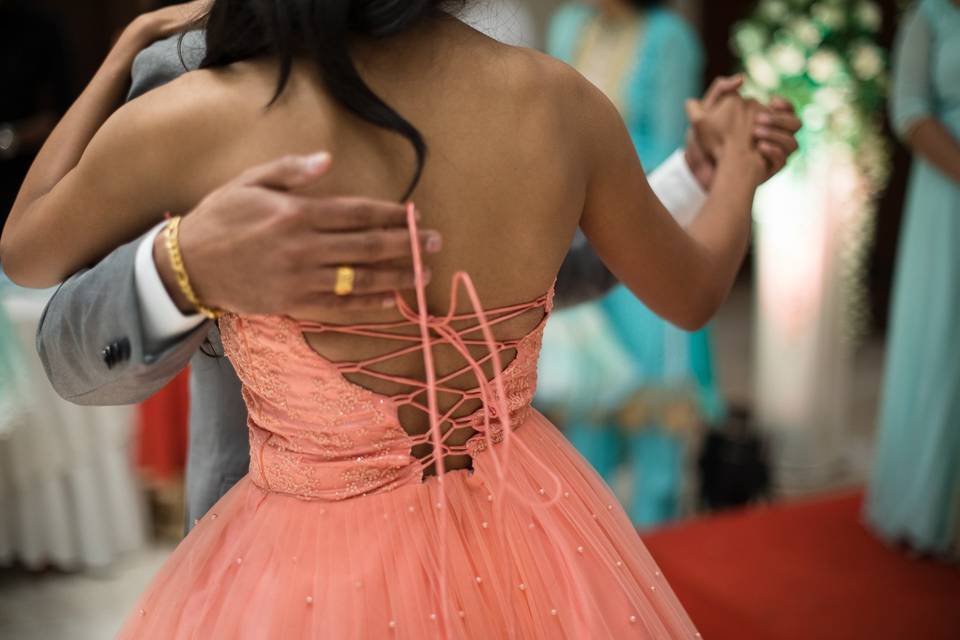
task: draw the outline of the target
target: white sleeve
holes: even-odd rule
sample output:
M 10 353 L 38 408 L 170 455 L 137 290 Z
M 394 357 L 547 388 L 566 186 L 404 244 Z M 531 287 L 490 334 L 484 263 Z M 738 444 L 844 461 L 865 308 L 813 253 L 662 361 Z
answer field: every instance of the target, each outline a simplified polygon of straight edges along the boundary
M 683 149 L 676 151 L 661 165 L 649 175 L 648 179 L 652 189 L 656 195 L 681 226 L 685 227 L 693 221 L 706 201 L 707 195 L 693 174 L 686 161 Z
M 205 320 L 201 314 L 184 315 L 173 301 L 159 275 L 153 256 L 153 247 L 156 236 L 165 225 L 161 223 L 148 233 L 138 246 L 135 262 L 135 279 L 138 299 L 144 326 L 145 338 L 148 343 L 158 344 L 177 337 L 197 327 Z

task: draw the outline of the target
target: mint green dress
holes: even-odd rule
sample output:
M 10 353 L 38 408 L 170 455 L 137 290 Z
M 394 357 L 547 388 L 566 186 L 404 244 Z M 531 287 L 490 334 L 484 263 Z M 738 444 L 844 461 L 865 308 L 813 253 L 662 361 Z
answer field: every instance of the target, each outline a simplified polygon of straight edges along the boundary
M 905 542 L 917 550 L 938 554 L 956 553 L 960 523 L 960 186 L 917 155 L 914 160 L 900 242 L 894 288 L 886 375 L 880 412 L 877 452 L 868 494 L 866 517 L 874 531 L 893 542 Z M 902 26 L 898 39 L 892 109 L 894 126 L 902 136 L 920 118 L 931 117 L 941 121 L 960 142 L 960 7 L 947 0 L 922 0 Z
M 25 415 L 26 409 L 23 399 L 22 379 L 26 374 L 26 367 L 15 332 L 14 327 L 5 310 L 3 300 L 5 291 L 12 288 L 0 269 L 0 439 L 8 437 L 13 429 L 17 427 Z

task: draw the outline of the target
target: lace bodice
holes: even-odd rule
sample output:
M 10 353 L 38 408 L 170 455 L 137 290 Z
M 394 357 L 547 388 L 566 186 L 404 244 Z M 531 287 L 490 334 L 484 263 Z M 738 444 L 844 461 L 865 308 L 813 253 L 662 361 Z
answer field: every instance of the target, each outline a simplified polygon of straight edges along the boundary
M 434 432 L 410 436 L 402 426 L 398 411 L 407 405 L 429 414 L 431 408 L 422 399 L 429 382 L 379 373 L 374 367 L 389 359 L 424 350 L 422 335 L 410 335 L 409 328 L 421 322 L 418 314 L 398 296 L 398 308 L 404 319 L 390 324 L 333 325 L 299 322 L 286 317 L 225 315 L 220 324 L 225 353 L 230 358 L 243 385 L 243 396 L 248 408 L 251 451 L 250 478 L 261 488 L 306 499 L 339 500 L 394 489 L 405 484 L 422 482 L 424 469 L 436 462 L 436 449 L 421 459 L 412 454 L 413 447 L 433 441 Z M 463 368 L 436 378 L 436 395 L 455 396 L 451 407 L 435 411 L 444 455 L 477 455 L 505 437 L 500 406 L 508 412 L 510 425 L 521 425 L 529 414 L 536 386 L 536 369 L 544 326 L 552 306 L 553 289 L 533 302 L 483 312 L 447 315 L 425 318 L 434 351 L 441 344 L 458 350 L 464 358 Z M 401 345 L 387 355 L 360 362 L 330 362 L 315 351 L 304 339 L 304 333 L 330 332 L 393 340 Z M 480 367 L 495 358 L 489 351 L 477 359 L 470 351 L 488 344 L 483 335 L 485 323 L 490 329 L 538 308 L 544 309 L 544 317 L 533 330 L 517 340 L 495 340 L 496 360 L 502 360 L 506 351 L 517 353 L 494 382 L 488 382 Z M 387 397 L 347 380 L 349 372 L 402 384 L 404 391 Z M 475 388 L 463 391 L 445 383 L 472 371 L 481 381 Z M 462 445 L 448 444 L 454 434 L 466 428 L 477 432 Z M 454 418 L 465 403 L 480 400 L 482 407 L 474 412 Z M 469 281 L 461 273 L 455 281 L 464 286 Z M 451 309 L 456 309 L 457 295 L 451 298 Z

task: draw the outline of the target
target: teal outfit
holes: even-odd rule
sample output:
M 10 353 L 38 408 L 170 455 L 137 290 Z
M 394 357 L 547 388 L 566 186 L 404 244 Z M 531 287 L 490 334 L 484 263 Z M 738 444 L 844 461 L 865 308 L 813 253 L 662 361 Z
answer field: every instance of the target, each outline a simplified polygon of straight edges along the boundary
M 876 459 L 868 492 L 866 511 L 868 523 L 878 534 L 892 541 L 905 542 L 918 550 L 942 555 L 958 551 L 960 520 L 960 185 L 918 156 L 913 163 L 900 243 L 894 286 L 886 377 L 881 401 Z M 902 27 L 897 43 L 894 89 L 891 108 L 895 128 L 902 135 L 921 118 L 936 118 L 960 141 L 960 8 L 949 0 L 923 0 Z
M 627 509 L 637 526 L 652 526 L 678 516 L 684 471 L 685 446 L 681 435 L 667 427 L 655 407 L 636 420 L 644 423 L 626 425 L 616 416 L 635 391 L 653 392 L 645 396 L 669 404 L 679 391 L 686 393 L 700 418 L 711 421 L 724 411 L 713 373 L 709 331 L 689 333 L 673 327 L 650 311 L 623 286 L 618 286 L 602 300 L 556 314 L 552 323 L 571 336 L 578 324 L 591 323 L 591 336 L 596 334 L 595 324 L 603 322 L 606 333 L 595 349 L 585 348 L 589 355 L 565 368 L 576 371 L 584 384 L 570 384 L 573 389 L 590 389 L 607 377 L 613 391 L 590 398 L 572 397 L 565 399 L 568 407 L 547 407 L 564 421 L 567 437 L 609 482 L 624 463 L 630 465 L 632 490 Z M 556 13 L 549 28 L 547 52 L 571 64 L 600 86 L 617 106 L 627 126 L 641 162 L 648 171 L 658 166 L 683 144 L 688 124 L 684 109 L 686 99 L 700 95 L 703 60 L 702 48 L 692 28 L 674 11 L 655 9 L 647 12 L 635 28 L 611 24 L 594 9 L 582 4 L 569 4 Z M 597 32 L 616 30 L 619 38 L 634 38 L 632 45 L 608 44 L 601 58 L 590 64 L 584 49 L 597 43 Z M 560 356 L 548 353 L 559 339 L 547 329 L 543 370 L 549 380 Z M 612 86 L 602 86 L 590 74 L 604 75 Z M 616 362 L 610 362 L 611 341 L 617 347 Z M 597 358 L 609 361 L 597 365 Z
M 25 375 L 26 367 L 12 322 L 7 315 L 3 303 L 4 290 L 12 290 L 13 286 L 0 269 L 0 438 L 8 436 L 11 430 L 18 426 L 26 411 L 23 399 L 22 387 L 20 386 L 19 377 Z

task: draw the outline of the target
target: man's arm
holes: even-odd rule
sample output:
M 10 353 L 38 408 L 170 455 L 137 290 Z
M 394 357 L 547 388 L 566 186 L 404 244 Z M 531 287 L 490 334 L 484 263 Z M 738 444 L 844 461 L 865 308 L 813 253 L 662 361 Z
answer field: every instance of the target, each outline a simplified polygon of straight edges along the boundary
M 137 300 L 142 311 L 142 325 L 146 340 L 152 344 L 164 343 L 184 335 L 204 322 L 204 316 L 194 310 L 182 311 L 172 298 L 158 270 L 154 257 L 154 246 L 161 236 L 163 225 L 159 225 L 140 239 L 136 252 L 134 272 Z
M 37 349 L 48 377 L 56 391 L 63 397 L 78 404 L 91 405 L 133 404 L 144 400 L 161 388 L 183 368 L 207 335 L 209 324 L 203 323 L 171 342 L 150 344 L 143 329 L 143 313 L 138 300 L 134 267 L 139 240 L 119 248 L 94 267 L 76 274 L 61 285 L 47 305 L 37 330 Z
M 163 387 L 186 365 L 211 328 L 199 316 L 195 319 L 181 315 L 179 323 L 172 321 L 169 306 L 164 307 L 165 292 L 156 288 L 157 279 L 151 251 L 154 231 L 142 239 L 122 246 L 92 268 L 77 273 L 60 285 L 46 306 L 37 331 L 36 346 L 49 380 L 59 395 L 80 405 L 115 405 L 141 402 Z M 178 33 L 157 41 L 138 53 L 132 64 L 132 83 L 127 93 L 128 101 L 174 79 L 199 63 L 202 56 L 202 41 L 197 32 L 189 32 L 182 40 Z

